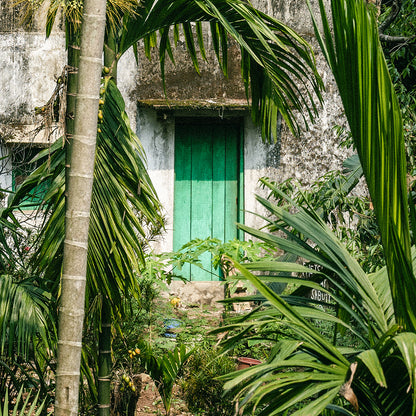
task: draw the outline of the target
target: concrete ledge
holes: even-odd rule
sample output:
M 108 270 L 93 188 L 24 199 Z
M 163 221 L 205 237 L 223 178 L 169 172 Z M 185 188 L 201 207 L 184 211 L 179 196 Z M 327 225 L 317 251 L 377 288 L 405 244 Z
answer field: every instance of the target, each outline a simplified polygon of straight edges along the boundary
M 173 281 L 169 287 L 168 291 L 170 296 L 175 296 L 180 298 L 183 305 L 195 305 L 221 306 L 217 302 L 224 299 L 224 283 L 219 281 L 199 281 L 185 283 L 181 281 Z
M 218 99 L 190 99 L 186 100 L 170 99 L 142 99 L 138 100 L 139 107 L 150 108 L 157 110 L 200 110 L 207 109 L 216 110 L 220 109 L 225 110 L 230 110 L 245 111 L 249 106 L 247 100 L 226 98 Z

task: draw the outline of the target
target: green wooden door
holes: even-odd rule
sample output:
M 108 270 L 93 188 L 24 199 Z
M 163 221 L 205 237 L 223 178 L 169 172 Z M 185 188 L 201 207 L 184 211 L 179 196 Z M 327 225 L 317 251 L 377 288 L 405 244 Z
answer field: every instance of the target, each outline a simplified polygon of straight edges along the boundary
M 211 237 L 226 241 L 237 237 L 236 223 L 238 219 L 240 162 L 240 125 L 236 123 L 225 122 L 219 123 L 207 120 L 197 120 L 177 122 L 175 132 L 175 168 L 173 249 L 177 250 L 184 244 L 195 238 L 203 238 Z M 187 265 L 183 272 L 184 276 L 193 280 L 217 280 L 216 276 L 197 267 Z M 208 253 L 203 260 L 204 269 L 212 270 L 210 258 Z

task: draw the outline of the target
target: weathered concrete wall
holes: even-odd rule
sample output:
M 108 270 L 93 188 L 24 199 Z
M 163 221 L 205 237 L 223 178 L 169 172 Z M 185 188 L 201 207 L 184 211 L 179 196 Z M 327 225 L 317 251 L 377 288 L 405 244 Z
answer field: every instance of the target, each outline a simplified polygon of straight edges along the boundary
M 178 46 L 174 49 L 175 65 L 167 57 L 165 66 L 166 96 L 163 90 L 158 53 L 156 49 L 152 51 L 152 58 L 150 62 L 141 52 L 138 70 L 139 75 L 136 88 L 131 91 L 132 96 L 139 100 L 154 99 L 183 100 L 211 99 L 220 100 L 229 98 L 245 100 L 244 88 L 241 81 L 239 58 L 240 52 L 236 45 L 232 43 L 229 53 L 228 79 L 223 75 L 213 51 L 210 38 L 207 33 L 205 40 L 207 55 L 207 61 L 199 58 L 200 75 L 194 68 L 186 48 L 184 41 L 179 41 Z
M 10 142 L 29 143 L 45 143 L 45 137 L 44 133 L 37 134 L 35 130 L 40 122 L 40 117 L 35 115 L 34 109 L 41 106 L 47 102 L 51 95 L 55 85 L 55 81 L 62 71 L 65 61 L 65 41 L 63 33 L 57 29 L 47 40 L 45 36 L 44 22 L 45 10 L 40 10 L 27 27 L 21 26 L 20 6 L 11 7 L 12 1 L 8 0 L 0 0 L 0 61 L 2 65 L 0 73 L 0 90 L 2 97 L 0 101 L 0 153 L 2 157 L 0 161 L 0 189 L 12 190 L 12 166 L 11 159 L 2 158 L 6 155 L 12 155 L 18 148 L 21 153 L 26 145 L 22 145 L 9 147 L 6 143 Z
M 136 131 L 137 107 L 137 99 L 135 96 L 134 92 L 137 87 L 138 78 L 139 76 L 137 63 L 132 49 L 129 49 L 121 58 L 118 65 L 118 86 L 124 98 L 126 106 L 126 112 L 129 117 L 131 126 L 133 131 Z
M 334 128 L 337 124 L 345 126 L 345 120 L 342 114 L 342 107 L 333 78 L 321 54 L 317 51 L 316 57 L 318 67 L 326 89 L 323 95 L 323 104 L 315 124 L 310 124 L 310 130 L 302 130 L 300 137 L 294 137 L 284 124 L 279 144 L 270 148 L 262 144 L 259 134 L 247 115 L 245 123 L 245 196 L 247 210 L 258 212 L 262 209 L 255 201 L 252 195 L 260 190 L 255 186 L 260 176 L 267 176 L 277 181 L 283 181 L 290 177 L 294 177 L 307 186 L 329 170 L 340 168 L 342 161 L 346 156 L 346 151 L 338 146 L 338 138 Z M 169 62 L 166 69 L 167 91 L 167 102 L 175 103 L 182 100 L 209 101 L 221 104 L 234 99 L 240 99 L 243 103 L 244 93 L 240 79 L 238 53 L 237 49 L 232 49 L 230 64 L 232 75 L 229 80 L 225 79 L 219 70 L 214 55 L 209 55 L 209 63 L 201 63 L 201 76 L 195 73 L 184 45 L 180 44 L 177 53 L 175 66 Z M 160 179 L 171 174 L 173 169 L 173 154 L 169 154 L 169 168 L 161 169 L 164 159 L 157 150 L 157 162 L 150 155 L 152 148 L 157 149 L 162 145 L 155 142 L 165 136 L 167 142 L 172 143 L 174 121 L 170 118 L 164 121 L 156 120 L 156 114 L 149 118 L 149 110 L 139 110 L 139 125 L 138 132 L 148 150 L 150 171 L 154 173 L 155 181 L 162 182 L 159 189 L 163 189 L 161 196 L 168 207 L 172 207 L 173 189 L 173 180 Z M 287 23 L 313 43 L 313 30 L 308 10 L 304 0 L 257 0 L 252 3 L 266 12 Z M 140 60 L 137 87 L 129 93 L 140 100 L 163 99 L 164 95 L 160 79 L 159 64 L 155 51 L 155 59 L 150 62 L 144 57 Z M 165 129 L 161 124 L 170 126 L 169 139 L 164 135 Z M 316 16 L 320 16 L 316 0 L 312 5 Z M 154 141 L 149 143 L 147 134 L 152 131 L 154 135 Z M 206 40 L 209 47 L 210 40 L 207 34 Z M 173 148 L 164 149 L 173 152 Z
M 155 99 L 184 100 L 211 99 L 215 100 L 238 99 L 245 99 L 244 87 L 241 81 L 240 56 L 239 47 L 231 40 L 229 44 L 228 67 L 228 78 L 224 77 L 212 47 L 212 41 L 209 32 L 209 26 L 205 27 L 204 41 L 207 58 L 206 62 L 200 55 L 198 62 L 201 74 L 197 74 L 189 57 L 184 40 L 180 40 L 173 52 L 175 60 L 174 65 L 167 56 L 165 73 L 166 85 L 166 96 L 163 90 L 159 67 L 159 57 L 157 48 L 152 51 L 152 57 L 150 61 L 145 57 L 143 48 L 139 48 L 139 63 L 136 87 L 129 92 L 131 98 L 139 100 Z M 253 0 L 252 5 L 287 24 L 308 39 L 313 38 L 313 28 L 305 0 Z M 318 17 L 319 11 L 317 1 L 312 0 L 314 14 Z
M 62 71 L 65 61 L 65 41 L 63 33 L 55 30 L 49 38 L 45 40 L 45 30 L 43 26 L 43 20 L 41 16 L 35 19 L 29 28 L 23 29 L 20 24 L 18 10 L 10 7 L 10 1 L 0 0 L 0 60 L 2 67 L 0 78 L 0 89 L 2 96 L 0 103 L 0 137 L 4 139 L 23 139 L 28 141 L 28 137 L 35 137 L 31 133 L 35 125 L 39 122 L 39 118 L 34 115 L 34 108 L 42 105 L 48 101 L 54 88 L 55 81 Z M 43 140 L 43 137 L 37 137 L 36 140 Z
M 283 0 L 252 0 L 253 6 L 281 21 L 299 33 L 306 37 L 312 37 L 314 34 L 310 16 L 307 5 L 305 0 L 291 0 L 287 1 Z M 311 0 L 311 4 L 313 13 L 317 18 L 318 23 L 320 22 L 319 15 L 319 3 L 315 0 Z M 330 0 L 324 0 L 324 2 L 328 11 L 329 9 Z

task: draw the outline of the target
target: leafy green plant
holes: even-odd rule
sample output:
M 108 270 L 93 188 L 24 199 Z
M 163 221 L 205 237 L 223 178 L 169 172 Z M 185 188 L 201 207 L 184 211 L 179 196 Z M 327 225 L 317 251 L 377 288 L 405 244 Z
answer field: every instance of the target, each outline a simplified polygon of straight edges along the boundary
M 182 311 L 176 315 L 178 315 L 183 323 L 183 325 L 176 338 L 177 342 L 185 345 L 189 348 L 212 348 L 217 341 L 215 336 L 214 336 L 209 333 L 210 329 L 217 326 L 220 322 L 219 313 L 213 317 L 209 317 L 207 312 L 202 311 L 200 312 L 193 312 L 191 317 L 187 316 L 187 313 Z
M 408 164 L 408 170 L 410 174 L 414 175 L 415 166 L 416 144 L 416 129 L 415 125 L 416 115 L 416 41 L 414 34 L 414 22 L 416 18 L 414 3 L 412 0 L 405 0 L 398 2 L 386 2 L 381 5 L 381 13 L 379 17 L 380 26 L 386 36 L 382 36 L 382 44 L 389 70 L 401 108 L 404 122 L 404 133 Z
M 386 268 L 382 268 L 376 275 L 366 275 L 356 261 L 317 214 L 303 207 L 297 207 L 297 213 L 290 213 L 266 200 L 258 198 L 277 220 L 271 220 L 272 226 L 283 220 L 287 239 L 270 233 L 244 228 L 255 236 L 273 243 L 276 247 L 301 256 L 309 262 L 320 266 L 320 271 L 294 263 L 266 260 L 241 266 L 236 264 L 242 275 L 258 289 L 267 302 L 238 322 L 220 329 L 223 331 L 242 327 L 243 331 L 225 342 L 224 347 L 231 348 L 242 340 L 261 340 L 271 344 L 271 351 L 266 363 L 253 367 L 242 374 L 234 373 L 228 377 L 227 389 L 239 388 L 239 398 L 243 407 L 253 404 L 260 408 L 259 415 L 279 414 L 287 410 L 296 410 L 297 414 L 317 415 L 328 407 L 351 409 L 342 399 L 351 400 L 352 406 L 359 404 L 362 414 L 377 414 L 378 409 L 383 409 L 380 414 L 386 414 L 399 403 L 392 401 L 387 404 L 383 395 L 387 386 L 404 395 L 409 383 L 403 383 L 399 388 L 394 377 L 407 377 L 407 370 L 399 364 L 401 357 L 396 345 L 407 342 L 399 332 L 392 309 L 391 297 L 388 289 Z M 291 292 L 279 298 L 266 284 L 271 281 L 291 283 Z M 312 288 L 329 294 L 333 302 L 312 301 L 308 294 Z M 342 330 L 352 341 L 347 348 L 334 335 Z M 380 403 L 366 403 L 363 395 L 372 390 L 374 402 L 377 393 Z M 334 330 L 332 338 L 322 332 L 322 321 Z M 352 386 L 348 386 L 348 379 L 355 362 L 359 363 L 352 380 Z M 300 277 L 288 277 L 280 274 L 289 271 L 300 274 Z M 331 283 L 329 288 L 322 287 L 319 283 L 325 278 Z M 410 403 L 402 398 L 399 405 L 407 409 Z M 265 337 L 269 327 L 274 330 L 274 337 Z M 295 237 L 293 230 L 305 236 L 306 240 Z M 256 270 L 260 275 L 254 275 L 248 270 Z M 389 348 L 393 350 L 392 354 L 386 354 Z M 394 375 L 389 372 L 396 367 Z M 305 279 L 307 273 L 312 277 Z
M 138 282 L 140 294 L 140 309 L 150 315 L 155 306 L 155 301 L 159 296 L 161 291 L 167 289 L 166 284 L 170 283 L 172 279 L 172 273 L 168 268 L 166 255 L 163 254 L 159 255 L 151 253 L 146 255 L 144 264 L 136 278 Z
M 19 229 L 6 231 L 8 247 L 3 247 L 4 252 L 8 251 L 10 256 L 7 260 L 5 267 L 0 274 L 0 398 L 8 397 L 9 401 L 15 399 L 21 388 L 35 388 L 39 393 L 40 399 L 49 402 L 53 394 L 54 384 L 52 375 L 54 366 L 52 358 L 55 347 L 56 333 L 54 324 L 55 316 L 55 301 L 46 282 L 38 274 L 34 273 L 31 262 L 33 253 L 34 232 Z
M 210 416 L 230 416 L 234 414 L 233 393 L 225 394 L 223 392 L 224 381 L 217 378 L 228 373 L 235 371 L 236 365 L 235 360 L 226 355 L 221 355 L 218 350 L 214 349 L 197 348 L 193 352 L 185 366 L 183 380 L 181 384 L 183 395 L 189 410 L 195 414 Z
M 185 346 L 181 345 L 177 347 L 172 351 L 168 351 L 161 355 L 156 355 L 153 351 L 151 345 L 145 342 L 140 342 L 140 362 L 144 369 L 152 378 L 160 394 L 166 415 L 170 415 L 173 387 L 184 364 L 192 353 L 192 351 L 187 352 Z
M 166 253 L 167 258 L 169 258 L 169 264 L 174 272 L 176 270 L 181 270 L 184 264 L 191 264 L 203 268 L 200 258 L 206 253 L 210 253 L 212 265 L 218 272 L 217 277 L 222 278 L 228 274 L 230 265 L 225 258 L 231 258 L 237 261 L 254 261 L 270 251 L 266 243 L 257 242 L 250 240 L 247 241 L 235 239 L 224 242 L 216 238 L 209 237 L 204 239 L 197 238 L 192 240 L 184 245 L 176 252 Z
M 354 161 L 355 156 L 346 160 L 346 172 L 336 171 L 331 171 L 325 174 L 307 188 L 296 180 L 291 178 L 282 183 L 277 183 L 266 178 L 260 179 L 260 184 L 270 192 L 269 198 L 273 198 L 278 205 L 290 207 L 291 200 L 298 205 L 313 208 L 331 228 L 345 245 L 352 255 L 356 257 L 360 264 L 366 272 L 374 272 L 385 264 L 380 237 L 380 233 L 376 221 L 375 214 L 368 196 L 356 195 L 351 193 L 358 183 L 359 178 L 363 175 L 360 164 Z M 271 183 L 278 191 L 270 191 L 267 184 Z
M 0 412 L 1 416 L 37 416 L 41 415 L 45 402 L 38 403 L 39 397 L 39 393 L 33 398 L 29 393 L 24 400 L 23 395 L 23 388 L 21 388 L 17 397 L 13 405 L 13 410 L 9 408 L 8 396 L 6 393 L 3 409 L 0 408 Z
M 412 305 L 407 293 L 416 287 L 416 281 L 412 272 L 406 177 L 407 172 L 401 112 L 380 43 L 374 13 L 361 2 L 352 3 L 344 0 L 340 2 L 331 1 L 332 15 L 334 22 L 334 36 L 332 37 L 323 3 L 320 1 L 321 16 L 324 28 L 325 38 L 320 34 L 314 19 L 315 31 L 322 51 L 331 68 L 337 83 L 356 148 L 373 204 L 383 246 L 396 317 L 399 324 L 408 329 L 413 329 L 416 321 Z M 344 60 L 348 58 L 349 66 Z
M 412 204 L 408 205 L 406 182 L 406 161 L 401 113 L 380 45 L 374 13 L 363 0 L 331 0 L 333 30 L 329 24 L 324 5 L 321 0 L 319 4 L 325 36 L 321 36 L 314 20 L 318 41 L 335 77 L 372 200 L 383 247 L 386 266 L 374 273 L 366 274 L 322 218 L 319 211 L 288 201 L 293 208 L 290 212 L 266 199 L 257 198 L 270 213 L 270 233 L 240 226 L 244 230 L 315 267 L 306 267 L 300 264 L 266 260 L 245 265 L 235 264 L 243 276 L 257 288 L 267 301 L 240 322 L 242 338 L 248 328 L 261 327 L 272 323 L 290 331 L 285 338 L 276 341 L 267 362 L 230 376 L 225 389 L 239 388 L 239 402 L 243 411 L 251 404 L 259 409 L 259 415 L 293 414 L 309 416 L 334 413 L 349 415 L 416 415 L 415 354 L 414 350 L 416 313 L 412 297 L 416 289 L 415 267 L 416 251 L 411 245 L 408 210 L 414 211 Z M 361 347 L 347 348 L 337 344 L 336 338 L 330 341 L 320 333 L 319 321 L 332 323 L 337 332 L 341 329 L 360 341 Z M 285 296 L 277 296 L 265 283 L 271 280 L 291 283 L 292 291 Z M 330 294 L 330 301 L 313 301 L 307 294 L 311 288 Z M 322 279 L 330 281 L 328 288 L 320 286 Z M 297 273 L 289 277 L 281 272 Z M 272 192 L 280 192 L 270 184 Z

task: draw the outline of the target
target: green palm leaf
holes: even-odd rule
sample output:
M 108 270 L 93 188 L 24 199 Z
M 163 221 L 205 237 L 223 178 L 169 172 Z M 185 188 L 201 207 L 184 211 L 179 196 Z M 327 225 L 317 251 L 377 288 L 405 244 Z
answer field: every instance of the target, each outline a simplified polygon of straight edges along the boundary
M 45 401 L 39 403 L 39 392 L 35 396 L 28 394 L 24 399 L 23 392 L 23 387 L 19 392 L 17 397 L 13 405 L 13 412 L 11 408 L 9 410 L 8 394 L 5 395 L 3 410 L 0 406 L 0 414 L 3 416 L 22 416 L 26 415 L 33 416 L 41 416 L 42 412 L 45 405 Z
M 146 371 L 152 378 L 161 396 L 164 407 L 167 415 L 169 415 L 170 411 L 173 388 L 180 371 L 192 352 L 193 351 L 187 351 L 185 346 L 182 344 L 178 346 L 172 351 L 168 351 L 162 355 L 156 355 L 152 349 L 151 345 L 143 341 L 140 344 L 140 360 Z
M 147 234 L 146 226 L 161 227 L 161 219 L 158 209 L 159 205 L 155 191 L 146 170 L 144 151 L 138 139 L 131 129 L 124 108 L 124 101 L 114 82 L 108 78 L 104 82 L 105 92 L 103 96 L 104 104 L 102 108 L 104 120 L 100 127 L 97 150 L 89 242 L 88 273 L 94 294 L 102 293 L 117 305 L 121 303 L 120 294 L 135 289 L 131 293 L 137 293 L 135 274 L 138 272 L 143 261 L 142 245 Z
M 17 280 L 11 276 L 5 275 L 0 275 L 0 346 L 1 354 L 7 353 L 9 356 L 13 353 L 27 355 L 32 344 L 33 337 L 40 337 L 44 340 L 45 345 L 49 345 L 48 341 L 54 332 L 54 328 L 51 324 L 49 308 L 50 308 L 50 294 L 39 286 L 39 281 L 32 278 Z
M 262 125 L 263 138 L 277 140 L 277 119 L 279 110 L 293 132 L 298 130 L 294 110 L 306 111 L 311 118 L 317 112 L 312 96 L 313 92 L 320 98 L 321 80 L 316 71 L 313 54 L 307 42 L 284 24 L 255 9 L 247 3 L 239 0 L 157 0 L 149 0 L 141 3 L 136 14 L 126 15 L 123 24 L 119 49 L 119 56 L 142 39 L 148 40 L 144 43 L 150 45 L 156 31 L 161 31 L 159 50 L 163 77 L 166 51 L 170 54 L 169 32 L 172 28 L 177 38 L 178 25 L 182 25 L 185 41 L 194 66 L 198 72 L 197 50 L 195 46 L 194 37 L 197 41 L 203 58 L 205 53 L 200 32 L 200 22 L 209 22 L 214 49 L 224 73 L 227 73 L 227 45 L 229 36 L 240 46 L 242 55 L 242 75 L 247 91 L 251 90 L 251 102 L 253 119 Z M 196 23 L 195 34 L 192 29 L 191 22 Z
M 275 345 L 267 362 L 242 373 L 231 374 L 226 388 L 231 390 L 237 388 L 239 392 L 238 397 L 243 407 L 252 404 L 264 409 L 260 414 L 278 414 L 300 407 L 294 414 L 320 414 L 324 409 L 340 400 L 339 392 L 346 382 L 350 362 L 355 361 L 359 363 L 355 377 L 352 381 L 352 388 L 362 409 L 383 409 L 380 414 L 392 414 L 400 408 L 406 415 L 412 412 L 413 395 L 407 395 L 405 399 L 390 396 L 394 390 L 404 392 L 414 378 L 414 360 L 412 354 L 412 335 L 401 336 L 393 311 L 391 294 L 386 267 L 371 275 L 366 275 L 355 260 L 319 216 L 307 207 L 296 207 L 296 213 L 290 213 L 264 198 L 257 198 L 270 214 L 266 217 L 269 223 L 268 229 L 283 231 L 288 238 L 240 225 L 242 229 L 274 246 L 319 266 L 319 272 L 294 263 L 266 260 L 236 266 L 241 274 L 237 278 L 245 278 L 253 284 L 267 302 L 263 307 L 223 330 L 230 330 L 240 326 L 241 333 L 224 342 L 224 348 L 230 348 L 243 339 L 262 340 L 257 334 L 271 324 L 288 337 L 283 328 L 290 328 L 290 341 L 279 341 L 279 332 L 268 340 Z M 322 321 L 342 328 L 355 339 L 360 341 L 365 350 L 337 347 L 319 333 L 319 325 Z M 345 311 L 342 321 L 334 315 L 334 304 L 323 304 L 325 311 L 319 308 L 320 302 L 312 302 L 303 287 L 308 289 L 315 288 L 328 292 L 335 303 Z M 266 284 L 272 280 L 292 285 L 292 294 L 278 297 Z M 325 278 L 332 282 L 329 290 L 319 287 L 317 282 Z M 278 191 L 273 185 L 265 181 L 272 193 Z M 302 278 L 291 276 L 287 272 L 302 274 Z M 377 392 L 371 397 L 367 397 L 367 391 Z M 248 270 L 256 270 L 256 277 Z M 368 410 L 368 414 L 379 414 Z
M 113 305 L 121 305 L 121 294 L 133 289 L 132 293 L 138 294 L 134 274 L 138 271 L 143 260 L 142 247 L 147 232 L 146 227 L 161 227 L 162 221 L 158 210 L 159 204 L 152 184 L 146 170 L 144 152 L 136 135 L 132 132 L 124 107 L 124 101 L 115 83 L 108 78 L 103 85 L 105 92 L 102 97 L 105 103 L 102 108 L 104 118 L 98 135 L 89 241 L 88 266 L 88 297 L 93 299 L 99 292 L 109 299 Z M 48 160 L 29 176 L 16 193 L 11 201 L 9 209 L 6 214 L 10 215 L 28 193 L 41 183 L 46 183 L 49 187 L 41 206 L 45 215 L 45 222 L 42 227 L 39 239 L 41 243 L 34 259 L 34 265 L 58 295 L 62 258 L 65 221 L 65 148 L 61 139 L 57 141 L 48 149 L 43 150 L 38 157 L 48 156 Z
M 415 310 L 410 298 L 415 290 L 407 212 L 404 148 L 400 113 L 379 43 L 374 17 L 362 0 L 335 0 L 331 1 L 333 30 L 331 31 L 323 4 L 320 0 L 325 39 L 317 33 L 321 48 L 335 75 L 365 176 L 371 193 L 381 231 L 387 267 L 368 277 L 319 216 L 309 207 L 296 207 L 297 212 L 292 214 L 262 198 L 257 198 L 277 220 L 268 218 L 270 231 L 283 231 L 286 237 L 240 226 L 246 231 L 272 245 L 320 267 L 321 274 L 331 282 L 331 296 L 337 307 L 343 308 L 343 320 L 362 331 L 368 340 L 363 350 L 337 347 L 320 335 L 312 310 L 320 303 L 309 300 L 305 291 L 295 288 L 294 293 L 283 298 L 276 295 L 262 282 L 263 277 L 253 275 L 241 265 L 236 264 L 242 275 L 254 285 L 268 302 L 259 310 L 242 319 L 240 339 L 272 322 L 291 331 L 285 335 L 291 340 L 284 342 L 275 337 L 275 345 L 267 362 L 240 374 L 236 373 L 226 387 L 239 389 L 239 398 L 244 408 L 251 403 L 258 406 L 262 415 L 279 414 L 286 411 L 299 415 L 318 415 L 326 409 L 344 414 L 352 414 L 341 398 L 346 398 L 360 415 L 416 415 L 415 396 Z M 293 276 L 289 278 L 278 272 L 284 268 L 268 265 L 269 271 L 281 281 L 296 282 Z M 323 314 L 315 319 L 331 321 Z M 348 371 L 348 362 L 357 362 Z M 259 269 L 264 272 L 266 268 L 261 262 Z M 256 270 L 256 263 L 249 265 L 250 269 Z M 324 304 L 327 309 L 331 311 L 331 304 Z M 308 280 L 316 281 L 313 274 Z M 298 287 L 303 285 L 299 278 Z
M 315 21 L 315 31 L 322 49 L 335 77 L 363 170 L 374 206 L 383 244 L 396 318 L 400 324 L 409 329 L 416 329 L 416 317 L 409 294 L 416 291 L 416 280 L 413 273 L 411 260 L 406 181 L 406 164 L 401 113 L 381 47 L 379 43 L 377 26 L 373 11 L 369 10 L 365 2 L 348 0 L 332 1 L 332 18 L 335 23 L 332 36 L 323 3 L 320 1 L 321 14 L 325 37 L 320 34 Z
M 343 296 L 337 296 L 337 292 L 333 294 L 339 304 L 343 306 L 355 320 L 355 324 L 364 329 L 368 330 L 367 319 L 369 313 L 373 322 L 370 331 L 380 336 L 389 329 L 388 320 L 384 313 L 384 309 L 370 280 L 361 268 L 358 263 L 351 255 L 326 224 L 311 210 L 297 206 L 299 212 L 293 215 L 263 198 L 256 198 L 278 219 L 270 225 L 274 228 L 282 228 L 291 238 L 284 238 L 242 225 L 238 225 L 241 229 L 266 242 L 309 261 L 322 267 L 325 276 Z M 288 228 L 293 228 L 304 237 L 302 238 L 297 237 L 287 231 Z M 296 271 L 299 266 L 292 266 L 292 271 Z M 257 269 L 255 262 L 250 268 Z M 275 271 L 274 267 L 270 267 L 270 271 Z M 279 220 L 284 225 L 277 225 Z M 271 184 L 272 190 L 277 190 Z
M 256 276 L 252 274 L 243 266 L 234 262 L 242 277 L 250 281 L 265 298 L 273 309 L 279 313 L 275 314 L 268 308 L 265 313 L 269 318 L 274 317 L 276 322 L 291 329 L 299 341 L 287 341 L 277 342 L 274 348 L 277 353 L 272 354 L 267 363 L 255 366 L 243 372 L 233 373 L 226 377 L 232 379 L 225 384 L 225 388 L 230 390 L 238 387 L 239 392 L 238 396 L 243 407 L 248 403 L 253 403 L 258 407 L 266 406 L 260 414 L 269 415 L 280 414 L 312 399 L 319 395 L 319 400 L 313 400 L 299 414 L 318 415 L 331 403 L 343 384 L 349 368 L 349 363 L 342 353 L 320 334 L 310 321 L 301 313 L 302 309 L 290 305 L 277 295 Z M 247 318 L 253 326 L 258 326 L 262 323 L 255 314 Z M 279 320 L 279 315 L 285 319 Z

